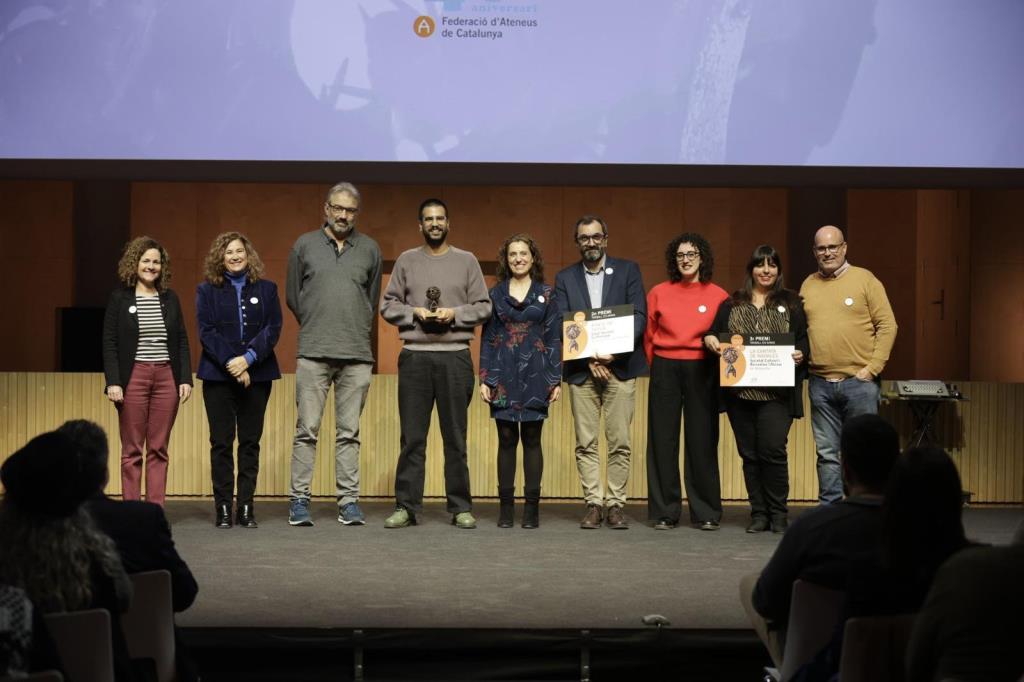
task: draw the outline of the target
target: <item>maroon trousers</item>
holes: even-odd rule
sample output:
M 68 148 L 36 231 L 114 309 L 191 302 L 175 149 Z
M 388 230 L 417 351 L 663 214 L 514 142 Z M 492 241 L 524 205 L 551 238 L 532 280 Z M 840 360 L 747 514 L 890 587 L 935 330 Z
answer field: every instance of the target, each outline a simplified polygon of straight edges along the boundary
M 141 496 L 142 462 L 145 454 L 146 474 L 146 497 L 148 501 L 163 505 L 165 497 L 169 439 L 179 406 L 178 389 L 169 363 L 150 363 L 136 362 L 128 384 L 124 391 L 124 401 L 118 406 L 120 434 L 122 447 L 121 456 L 122 495 L 124 500 L 140 500 Z

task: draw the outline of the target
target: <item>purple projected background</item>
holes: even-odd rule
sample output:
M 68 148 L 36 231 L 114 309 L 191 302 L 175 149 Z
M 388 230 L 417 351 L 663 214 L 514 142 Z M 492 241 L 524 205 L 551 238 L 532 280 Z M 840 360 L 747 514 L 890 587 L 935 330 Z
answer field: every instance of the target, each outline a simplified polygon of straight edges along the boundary
M 1017 0 L 681 0 L 677 1 L 523 0 L 492 2 L 469 0 L 5 0 L 0 5 L 0 159 L 116 159 L 430 161 L 1024 168 L 1024 47 L 1024 3 Z M 428 38 L 417 34 L 425 15 L 436 29 Z

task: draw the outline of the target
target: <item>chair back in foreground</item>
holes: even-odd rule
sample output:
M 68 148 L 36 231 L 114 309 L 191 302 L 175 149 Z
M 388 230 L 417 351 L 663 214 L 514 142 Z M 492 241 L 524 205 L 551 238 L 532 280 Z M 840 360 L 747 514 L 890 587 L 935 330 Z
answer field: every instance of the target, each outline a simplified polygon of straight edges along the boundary
M 105 609 L 92 609 L 80 611 L 48 614 L 45 617 L 47 627 L 55 644 L 64 669 L 70 679 L 76 682 L 114 682 L 114 670 L 110 613 Z
M 58 670 L 47 670 L 34 673 L 21 677 L 0 677 L 0 682 L 64 682 L 64 677 Z
M 151 658 L 155 663 L 158 682 L 175 682 L 177 678 L 175 662 L 175 641 L 171 578 L 168 570 L 157 570 L 130 575 L 133 585 L 133 596 L 130 609 L 122 616 L 121 623 L 129 654 L 134 659 Z
M 64 677 L 58 670 L 47 670 L 30 674 L 26 676 L 18 677 L 0 677 L 0 682 L 64 682 Z
M 845 623 L 840 669 L 840 679 L 844 682 L 902 682 L 905 678 L 904 661 L 914 621 L 913 613 L 893 616 L 861 617 L 851 618 Z
M 807 663 L 830 642 L 841 617 L 846 593 L 797 579 L 794 583 L 791 596 L 790 611 L 779 679 L 783 682 L 790 680 L 803 665 Z

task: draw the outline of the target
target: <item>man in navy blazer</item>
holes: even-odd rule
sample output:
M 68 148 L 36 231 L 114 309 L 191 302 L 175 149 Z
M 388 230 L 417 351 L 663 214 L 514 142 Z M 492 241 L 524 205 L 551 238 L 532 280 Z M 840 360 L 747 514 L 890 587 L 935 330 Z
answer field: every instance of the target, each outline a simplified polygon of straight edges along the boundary
M 556 277 L 555 299 L 562 313 L 629 304 L 634 306 L 634 347 L 631 352 L 598 356 L 563 362 L 563 378 L 568 384 L 576 436 L 576 460 L 587 508 L 580 528 L 597 529 L 604 522 L 612 529 L 625 529 L 629 526 L 623 512 L 631 460 L 631 424 L 633 419 L 636 377 L 648 371 L 642 342 L 647 316 L 645 292 L 639 267 L 635 262 L 608 256 L 606 252 L 608 241 L 607 225 L 599 216 L 585 215 L 574 224 L 574 239 L 582 256 L 581 261 L 562 270 Z M 608 452 L 606 485 L 602 486 L 598 445 L 598 432 L 602 411 L 605 419 L 605 434 Z

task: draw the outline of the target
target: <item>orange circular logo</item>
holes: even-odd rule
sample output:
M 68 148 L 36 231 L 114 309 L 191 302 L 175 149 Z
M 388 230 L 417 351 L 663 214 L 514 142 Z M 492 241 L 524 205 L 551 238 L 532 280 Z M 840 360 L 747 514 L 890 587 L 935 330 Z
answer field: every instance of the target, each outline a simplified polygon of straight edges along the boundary
M 434 19 L 430 16 L 422 15 L 415 19 L 413 28 L 416 35 L 423 38 L 430 37 L 434 32 L 436 27 Z

